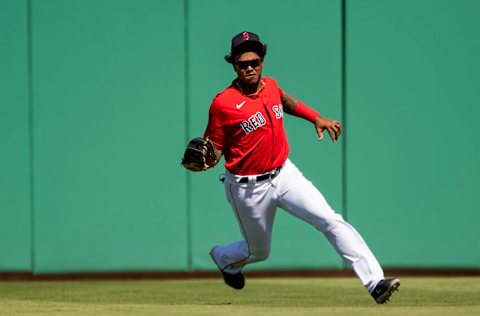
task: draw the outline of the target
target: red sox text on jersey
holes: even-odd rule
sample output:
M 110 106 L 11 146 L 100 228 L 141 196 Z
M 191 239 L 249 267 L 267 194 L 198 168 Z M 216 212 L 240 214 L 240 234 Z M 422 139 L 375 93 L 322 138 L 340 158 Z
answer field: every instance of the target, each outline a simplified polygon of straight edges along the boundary
M 240 123 L 240 125 L 244 132 L 247 134 L 266 124 L 266 120 L 262 113 L 260 112 L 256 112 L 255 114 L 251 116 L 248 120 L 245 120 Z M 283 116 L 283 107 L 280 103 L 279 105 L 275 105 L 272 107 L 272 111 L 274 111 L 276 120 L 277 119 L 281 119 Z

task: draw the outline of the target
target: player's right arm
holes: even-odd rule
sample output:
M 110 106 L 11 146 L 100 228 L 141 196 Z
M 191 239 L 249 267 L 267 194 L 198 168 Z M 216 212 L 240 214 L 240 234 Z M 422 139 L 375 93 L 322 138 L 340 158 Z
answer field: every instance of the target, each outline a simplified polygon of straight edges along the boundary
M 220 160 L 223 154 L 224 139 L 225 137 L 224 133 L 225 133 L 224 129 L 221 123 L 223 121 L 221 118 L 220 107 L 217 99 L 215 98 L 210 107 L 209 114 L 209 120 L 206 129 L 204 133 L 204 137 L 208 137 L 215 147 L 215 154 L 218 162 Z
M 215 149 L 215 154 L 218 162 L 219 160 L 220 162 L 221 156 L 222 158 L 223 152 L 221 150 L 217 149 Z

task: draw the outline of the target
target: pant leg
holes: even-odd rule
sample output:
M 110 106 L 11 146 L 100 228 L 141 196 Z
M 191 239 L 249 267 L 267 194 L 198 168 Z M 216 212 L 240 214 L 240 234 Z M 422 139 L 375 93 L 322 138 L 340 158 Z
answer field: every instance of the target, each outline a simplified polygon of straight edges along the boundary
M 378 281 L 384 278 L 383 270 L 367 245 L 359 233 L 338 214 L 334 212 L 318 189 L 309 181 L 302 174 L 288 159 L 285 167 L 273 183 L 277 186 L 277 193 L 279 196 L 279 206 L 295 216 L 311 224 L 323 233 L 338 253 L 350 267 L 352 267 L 366 288 L 371 292 Z
M 267 259 L 270 252 L 272 228 L 277 205 L 277 200 L 274 189 L 271 185 L 271 181 L 264 181 L 256 183 L 241 184 L 231 181 L 226 177 L 225 184 L 226 195 L 239 224 L 244 240 L 237 241 L 225 246 L 219 246 L 215 252 L 215 257 L 221 269 L 228 273 L 236 273 L 242 270 L 246 264 Z

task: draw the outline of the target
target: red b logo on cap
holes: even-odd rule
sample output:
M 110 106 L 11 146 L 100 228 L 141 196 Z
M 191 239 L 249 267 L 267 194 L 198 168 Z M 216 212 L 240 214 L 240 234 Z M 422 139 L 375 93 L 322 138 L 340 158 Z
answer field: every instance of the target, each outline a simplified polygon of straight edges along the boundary
M 248 41 L 246 40 L 249 40 L 249 33 L 247 32 L 243 32 L 243 35 L 242 33 L 244 40 Z

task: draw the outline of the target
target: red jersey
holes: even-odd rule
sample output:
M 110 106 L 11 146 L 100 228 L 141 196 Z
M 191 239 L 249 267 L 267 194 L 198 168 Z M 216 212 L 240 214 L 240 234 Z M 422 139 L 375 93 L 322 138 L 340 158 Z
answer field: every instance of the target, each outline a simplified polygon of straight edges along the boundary
M 235 81 L 227 88 L 218 94 L 212 102 L 209 113 L 209 122 L 203 137 L 208 136 L 215 146 L 223 152 L 226 161 L 224 166 L 232 173 L 238 175 L 248 175 L 263 174 L 283 165 L 288 156 L 289 148 L 283 122 L 283 107 L 281 101 L 282 92 L 274 78 L 262 78 L 264 86 L 256 95 L 245 96 L 237 86 Z

